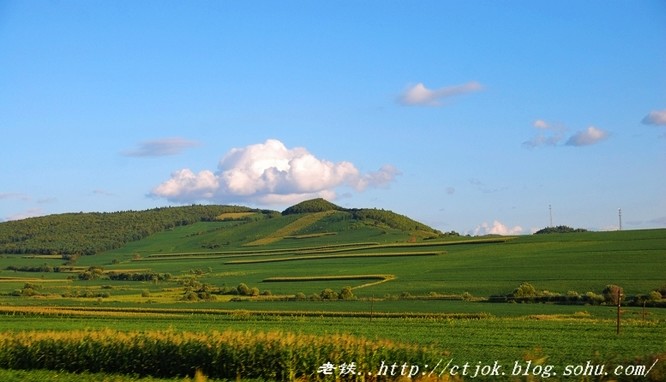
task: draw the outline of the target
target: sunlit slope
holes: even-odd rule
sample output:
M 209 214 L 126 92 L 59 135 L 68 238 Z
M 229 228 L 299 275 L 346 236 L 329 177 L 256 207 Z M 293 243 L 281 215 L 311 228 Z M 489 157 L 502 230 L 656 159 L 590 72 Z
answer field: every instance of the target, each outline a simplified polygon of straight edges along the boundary
M 194 269 L 205 270 L 200 281 L 220 286 L 244 283 L 270 290 L 274 294 L 317 293 L 326 288 L 353 287 L 357 296 L 443 295 L 468 293 L 481 297 L 509 293 L 522 282 L 529 282 L 539 289 L 563 294 L 572 291 L 582 294 L 591 291 L 598 293 L 608 284 L 620 284 L 627 293 L 647 293 L 666 284 L 666 230 L 651 230 L 522 236 L 514 238 L 442 238 L 412 243 L 409 234 L 369 226 L 337 231 L 335 235 L 310 236 L 297 239 L 285 239 L 263 246 L 244 246 L 247 241 L 233 235 L 218 222 L 179 227 L 98 256 L 82 258 L 80 264 L 99 264 L 108 269 L 115 267 L 133 267 L 180 275 Z M 273 220 L 275 231 L 298 220 L 299 214 Z M 252 240 L 265 234 L 248 228 L 257 223 L 248 223 L 243 230 L 243 236 L 253 233 Z M 207 250 L 202 245 L 228 240 L 231 244 Z M 273 282 L 274 278 L 287 278 L 282 282 Z M 115 260 L 121 260 L 119 265 L 110 264 Z M 297 281 L 305 276 L 310 280 Z M 322 227 L 330 233 L 330 226 Z

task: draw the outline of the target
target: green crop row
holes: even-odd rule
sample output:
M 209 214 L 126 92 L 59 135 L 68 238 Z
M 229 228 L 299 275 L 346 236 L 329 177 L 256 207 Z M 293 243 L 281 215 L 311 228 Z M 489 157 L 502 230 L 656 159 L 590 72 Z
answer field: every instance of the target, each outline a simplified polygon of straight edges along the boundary
M 261 281 L 266 282 L 296 282 L 319 281 L 330 281 L 353 280 L 385 280 L 391 278 L 395 278 L 395 275 L 386 275 L 368 274 L 366 275 L 333 275 L 311 276 L 278 277 L 280 276 L 266 278 Z
M 142 376 L 169 377 L 191 376 L 198 372 L 213 378 L 239 379 L 244 378 L 261 378 L 269 380 L 317 380 L 324 376 L 318 373 L 319 367 L 329 362 L 335 365 L 354 362 L 357 370 L 373 370 L 385 360 L 400 360 L 414 364 L 424 364 L 438 358 L 436 352 L 430 348 L 396 343 L 384 340 L 369 340 L 344 334 L 320 336 L 282 332 L 266 332 L 232 331 L 201 333 L 166 331 L 125 332 L 108 329 L 92 331 L 69 331 L 65 332 L 45 331 L 5 332 L 0 340 L 0 368 L 32 370 L 37 369 L 64 370 L 70 372 L 111 372 Z M 367 375 L 358 374 L 362 379 Z
M 397 252 L 395 253 L 387 252 L 385 253 L 351 253 L 339 254 L 323 255 L 301 256 L 297 256 L 277 258 L 254 259 L 250 260 L 234 260 L 226 262 L 225 264 L 252 264 L 259 263 L 280 262 L 289 261 L 312 260 L 347 258 L 353 258 L 357 257 L 359 258 L 382 257 L 402 257 L 425 256 L 436 256 L 441 254 L 444 252 Z

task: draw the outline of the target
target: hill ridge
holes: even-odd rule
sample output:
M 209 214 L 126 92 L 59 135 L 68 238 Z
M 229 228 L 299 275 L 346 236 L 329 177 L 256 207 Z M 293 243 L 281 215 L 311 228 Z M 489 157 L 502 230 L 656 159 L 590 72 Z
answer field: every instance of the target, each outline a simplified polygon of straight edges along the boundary
M 286 235 L 275 231 L 281 228 L 288 230 L 288 235 L 319 233 L 324 232 L 330 233 L 340 229 L 352 230 L 364 226 L 410 232 L 421 238 L 442 235 L 439 231 L 405 216 L 390 211 L 370 208 L 354 209 L 345 209 L 323 199 L 313 199 L 293 205 L 282 212 L 240 206 L 220 205 L 197 205 L 173 207 L 163 207 L 139 211 L 97 212 L 86 212 L 55 214 L 0 223 L 0 253 L 19 254 L 58 255 L 66 259 L 95 254 L 125 246 L 129 243 L 166 230 L 199 222 L 225 221 L 225 230 L 249 223 L 263 227 L 264 238 L 271 242 L 282 239 Z M 288 217 L 295 214 L 321 214 L 310 218 L 312 222 L 305 225 L 306 219 L 297 225 L 286 228 L 269 222 Z M 246 238 L 244 245 L 253 242 L 261 242 L 262 236 L 255 236 Z M 219 217 L 235 213 L 239 218 L 228 221 Z M 243 217 L 245 212 L 253 212 Z

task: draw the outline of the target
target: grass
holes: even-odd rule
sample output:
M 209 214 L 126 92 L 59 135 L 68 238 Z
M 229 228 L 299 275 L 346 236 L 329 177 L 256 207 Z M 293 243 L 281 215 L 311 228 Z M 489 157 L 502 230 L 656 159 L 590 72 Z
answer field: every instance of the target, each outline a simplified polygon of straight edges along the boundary
M 352 258 L 390 257 L 405 257 L 428 256 L 436 256 L 442 254 L 439 252 L 380 252 L 378 253 L 354 253 L 334 254 L 322 255 L 300 256 L 295 256 L 275 258 L 254 259 L 246 260 L 232 260 L 225 263 L 230 265 L 268 263 L 290 261 L 317 260 L 333 259 Z
M 308 214 L 301 216 L 296 220 L 259 239 L 246 244 L 248 246 L 252 246 L 267 245 L 282 240 L 285 236 L 289 236 L 310 226 L 322 219 L 336 212 L 332 210 L 331 211 L 327 211 Z
M 615 335 L 615 308 L 607 306 L 491 303 L 435 299 L 439 296 L 461 296 L 466 292 L 475 298 L 509 293 L 522 282 L 529 282 L 540 290 L 563 293 L 570 291 L 599 293 L 607 284 L 619 284 L 627 295 L 647 293 L 666 284 L 666 230 L 655 230 L 539 235 L 510 238 L 463 238 L 410 243 L 408 238 L 385 228 L 363 227 L 353 231 L 336 231 L 337 235 L 303 234 L 294 229 L 288 236 L 299 236 L 298 240 L 280 240 L 250 250 L 242 244 L 265 237 L 299 220 L 298 214 L 287 218 L 243 223 L 236 221 L 196 223 L 156 234 L 118 250 L 79 259 L 76 270 L 82 271 L 93 265 L 104 267 L 104 274 L 112 271 L 172 273 L 171 281 L 147 282 L 79 280 L 76 273 L 4 271 L 7 266 L 62 265 L 62 260 L 8 255 L 0 256 L 0 337 L 25 330 L 70 332 L 77 335 L 84 329 L 103 331 L 112 328 L 129 333 L 160 331 L 185 331 L 197 336 L 224 328 L 241 332 L 286 333 L 319 337 L 342 335 L 373 341 L 391 340 L 394 344 L 433 347 L 442 358 L 473 362 L 497 360 L 507 364 L 530 357 L 561 365 L 591 361 L 611 364 L 645 362 L 666 350 L 666 309 L 623 307 L 621 335 Z M 217 301 L 179 302 L 187 285 L 208 285 L 215 288 L 234 287 L 241 283 L 271 292 L 278 300 L 244 297 L 242 301 L 230 302 L 231 296 L 218 296 Z M 337 291 L 350 285 L 358 299 L 350 301 L 279 301 L 279 297 L 317 294 L 327 287 Z M 29 282 L 40 295 L 32 297 L 9 296 Z M 65 291 L 70 296 L 108 292 L 108 298 L 61 297 Z

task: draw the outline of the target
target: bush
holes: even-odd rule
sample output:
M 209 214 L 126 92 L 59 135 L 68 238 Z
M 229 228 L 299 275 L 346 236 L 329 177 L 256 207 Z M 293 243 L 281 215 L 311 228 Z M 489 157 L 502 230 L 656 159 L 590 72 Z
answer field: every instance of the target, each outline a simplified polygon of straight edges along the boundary
M 522 297 L 533 297 L 537 296 L 537 293 L 535 288 L 530 283 L 524 282 L 512 292 L 512 296 L 515 297 L 521 298 Z
M 340 298 L 341 299 L 346 300 L 350 300 L 355 298 L 351 287 L 347 286 L 342 289 L 339 296 Z
M 648 296 L 648 300 L 654 302 L 658 301 L 662 299 L 662 294 L 658 291 L 651 291 Z
M 337 300 L 339 297 L 338 293 L 329 288 L 323 290 L 320 294 L 320 298 L 323 300 Z
M 584 300 L 585 302 L 590 304 L 597 305 L 603 303 L 605 300 L 604 296 L 595 293 L 590 291 L 585 294 Z
M 237 289 L 239 295 L 247 296 L 251 294 L 251 289 L 244 283 L 242 283 L 238 285 L 236 289 Z

